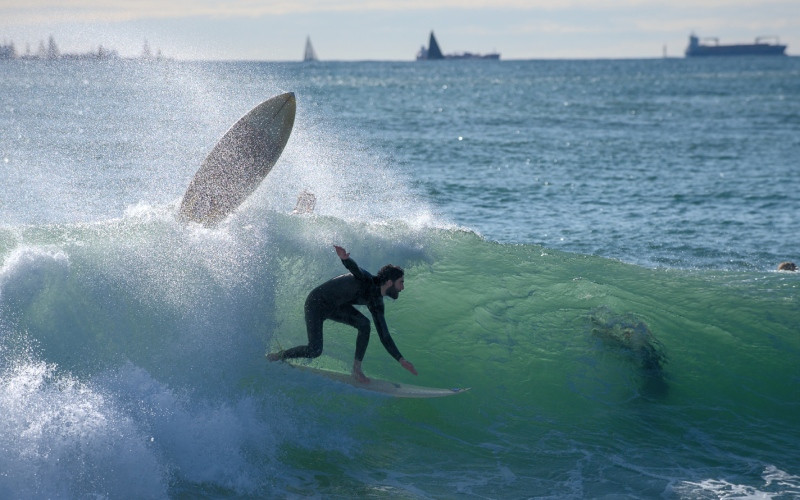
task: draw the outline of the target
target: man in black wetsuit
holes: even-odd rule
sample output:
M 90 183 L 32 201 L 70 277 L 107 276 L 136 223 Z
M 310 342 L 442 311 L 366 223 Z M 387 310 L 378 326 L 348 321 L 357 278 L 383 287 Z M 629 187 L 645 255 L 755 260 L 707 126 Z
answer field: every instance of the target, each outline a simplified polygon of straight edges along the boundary
M 404 359 L 390 336 L 384 317 L 384 308 L 383 297 L 387 295 L 396 300 L 404 287 L 404 273 L 401 268 L 391 265 L 384 266 L 374 277 L 366 271 L 360 268 L 350 257 L 344 248 L 334 245 L 337 254 L 351 274 L 342 275 L 332 279 L 311 291 L 306 300 L 304 308 L 308 339 L 308 344 L 269 354 L 267 359 L 274 361 L 292 358 L 314 358 L 321 355 L 323 348 L 323 321 L 329 319 L 352 326 L 358 330 L 352 374 L 360 382 L 370 382 L 361 369 L 362 361 L 366 351 L 370 335 L 370 321 L 353 305 L 366 305 L 372 316 L 380 339 L 387 352 L 398 361 L 407 370 L 417 376 L 417 372 L 412 363 Z

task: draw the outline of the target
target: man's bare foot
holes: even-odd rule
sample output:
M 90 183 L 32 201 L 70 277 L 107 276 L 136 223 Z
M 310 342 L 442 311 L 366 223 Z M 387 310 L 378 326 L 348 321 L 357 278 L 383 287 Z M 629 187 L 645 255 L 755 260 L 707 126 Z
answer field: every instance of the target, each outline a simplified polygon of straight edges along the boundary
M 271 353 L 267 354 L 267 359 L 272 362 L 281 360 L 282 351 L 278 351 L 280 352 Z
M 358 371 L 360 372 L 353 371 L 352 376 L 360 383 L 364 384 L 368 384 L 371 380 L 363 374 L 363 372 Z
M 353 364 L 352 375 L 358 383 L 366 384 L 370 382 L 369 378 L 365 376 L 361 368 L 361 361 L 356 359 Z

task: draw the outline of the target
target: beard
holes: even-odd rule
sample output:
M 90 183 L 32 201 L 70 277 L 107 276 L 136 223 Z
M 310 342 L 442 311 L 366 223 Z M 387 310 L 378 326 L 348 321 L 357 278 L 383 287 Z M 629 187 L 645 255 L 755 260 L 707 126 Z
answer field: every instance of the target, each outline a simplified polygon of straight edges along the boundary
M 390 297 L 395 300 L 397 300 L 400 292 L 396 289 L 394 283 L 391 287 L 387 288 L 386 293 L 386 295 Z

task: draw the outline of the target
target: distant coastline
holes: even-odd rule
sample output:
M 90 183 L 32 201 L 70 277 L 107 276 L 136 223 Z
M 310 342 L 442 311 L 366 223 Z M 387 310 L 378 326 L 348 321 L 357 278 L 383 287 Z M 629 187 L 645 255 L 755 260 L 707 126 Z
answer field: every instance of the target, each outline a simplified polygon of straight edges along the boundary
M 32 51 L 28 44 L 22 54 L 18 52 L 13 41 L 9 42 L 4 42 L 0 47 L 0 60 L 20 59 L 21 60 L 56 60 L 60 59 L 69 60 L 106 60 L 123 59 L 116 50 L 106 48 L 101 45 L 98 46 L 97 50 L 91 50 L 84 53 L 62 53 L 59 48 L 52 34 L 48 39 L 47 43 L 41 41 L 36 51 Z M 151 50 L 148 42 L 145 40 L 142 50 L 139 56 L 133 59 L 144 60 L 166 60 L 160 50 L 156 50 L 155 55 Z
M 525 58 L 505 59 L 509 61 L 546 60 L 593 60 L 671 58 L 685 58 L 728 56 L 754 56 L 777 55 L 787 57 L 799 57 L 794 54 L 785 54 L 789 45 L 780 43 L 778 37 L 757 37 L 754 43 L 720 44 L 717 37 L 699 37 L 692 34 L 689 38 L 689 42 L 682 54 L 676 53 L 667 54 L 667 46 L 663 45 L 662 56 L 612 57 Z M 145 39 L 139 54 L 122 56 L 116 50 L 100 45 L 85 52 L 79 53 L 61 52 L 53 36 L 46 41 L 40 41 L 35 51 L 28 42 L 22 49 L 12 41 L 4 38 L 0 43 L 0 60 L 70 60 L 74 61 L 101 60 L 175 61 L 174 57 L 165 57 L 160 49 L 153 51 Z M 500 60 L 500 54 L 496 52 L 482 54 L 469 52 L 451 53 L 443 53 L 432 31 L 428 46 L 422 46 L 416 55 L 416 61 L 465 59 L 488 60 Z M 282 60 L 278 59 L 231 59 L 203 58 L 187 58 L 185 61 L 226 62 L 291 62 L 297 59 Z M 380 61 L 394 62 L 406 59 L 371 59 L 335 60 L 329 62 L 348 62 Z M 312 59 L 307 58 L 308 52 L 304 56 L 304 61 L 316 60 L 316 54 L 311 47 Z M 310 38 L 307 42 L 306 51 L 310 46 Z

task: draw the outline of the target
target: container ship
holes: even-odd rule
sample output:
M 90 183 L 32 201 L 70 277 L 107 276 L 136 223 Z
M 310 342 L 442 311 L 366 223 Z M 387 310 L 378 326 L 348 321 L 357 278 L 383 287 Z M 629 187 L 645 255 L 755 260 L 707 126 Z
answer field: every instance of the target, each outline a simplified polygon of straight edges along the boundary
M 785 55 L 786 45 L 780 44 L 776 37 L 757 37 L 754 44 L 742 44 L 720 45 L 717 37 L 704 38 L 703 40 L 692 34 L 689 38 L 689 45 L 684 53 L 687 57 L 710 56 L 718 56 L 771 55 L 776 56 Z M 763 40 L 774 39 L 776 43 L 768 43 Z M 707 40 L 713 41 L 713 44 L 701 43 Z

